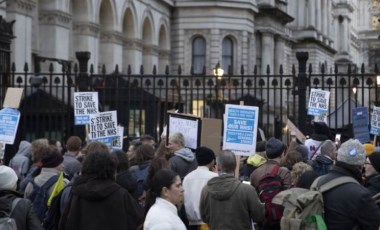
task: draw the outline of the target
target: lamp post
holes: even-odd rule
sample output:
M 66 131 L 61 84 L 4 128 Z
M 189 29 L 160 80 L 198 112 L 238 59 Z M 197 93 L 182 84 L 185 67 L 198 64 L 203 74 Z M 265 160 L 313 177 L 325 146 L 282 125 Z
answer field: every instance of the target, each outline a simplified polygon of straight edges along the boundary
M 355 103 L 355 107 L 357 107 L 357 89 L 356 85 L 352 88 L 353 94 L 354 92 Z
M 224 72 L 224 71 L 221 67 L 219 62 L 218 62 L 215 67 L 214 69 L 213 67 L 213 73 L 216 78 L 215 91 L 216 95 L 215 96 L 215 109 L 216 117 L 219 117 L 218 109 L 219 105 L 218 103 L 219 99 L 219 80 L 221 80 L 223 76 Z M 221 99 L 223 99 L 222 97 Z

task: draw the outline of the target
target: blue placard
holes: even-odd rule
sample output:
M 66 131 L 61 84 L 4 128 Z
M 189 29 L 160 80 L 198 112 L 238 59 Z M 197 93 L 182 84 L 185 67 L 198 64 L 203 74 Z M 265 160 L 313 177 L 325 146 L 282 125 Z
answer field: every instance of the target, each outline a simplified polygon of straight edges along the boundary
M 370 133 L 374 135 L 379 135 L 380 133 L 380 107 L 378 107 L 374 106 L 371 118 L 371 126 Z
M 20 117 L 20 113 L 17 109 L 9 108 L 5 108 L 1 110 L 0 111 L 0 142 L 2 143 L 9 144 L 13 144 L 16 134 Z
M 370 141 L 369 129 L 368 127 L 369 119 L 368 108 L 366 107 L 358 107 L 352 109 L 352 122 L 353 128 L 354 138 L 357 139 L 362 143 L 366 143 Z
M 88 115 L 84 115 L 82 116 L 75 116 L 75 125 L 85 125 L 90 123 L 90 116 Z

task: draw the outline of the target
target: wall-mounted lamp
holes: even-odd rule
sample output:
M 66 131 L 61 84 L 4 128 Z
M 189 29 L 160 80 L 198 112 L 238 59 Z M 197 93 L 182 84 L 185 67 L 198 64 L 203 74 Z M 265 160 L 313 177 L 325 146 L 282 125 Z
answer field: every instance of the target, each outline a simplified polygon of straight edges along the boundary
M 224 73 L 224 70 L 220 67 L 220 63 L 218 62 L 215 67 L 214 69 L 213 67 L 213 72 L 214 76 L 215 76 L 219 79 L 221 79 Z

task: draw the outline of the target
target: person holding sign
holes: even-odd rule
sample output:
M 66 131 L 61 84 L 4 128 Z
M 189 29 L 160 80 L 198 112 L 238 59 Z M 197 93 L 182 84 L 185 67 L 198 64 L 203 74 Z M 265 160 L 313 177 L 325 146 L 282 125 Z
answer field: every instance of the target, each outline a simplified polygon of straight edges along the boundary
M 184 137 L 182 133 L 173 133 L 169 138 L 168 144 L 168 148 L 174 155 L 169 160 L 169 164 L 171 169 L 179 174 L 182 180 L 188 173 L 189 173 L 197 168 L 197 161 L 196 161 L 194 153 L 189 149 L 184 147 L 185 145 L 185 141 Z

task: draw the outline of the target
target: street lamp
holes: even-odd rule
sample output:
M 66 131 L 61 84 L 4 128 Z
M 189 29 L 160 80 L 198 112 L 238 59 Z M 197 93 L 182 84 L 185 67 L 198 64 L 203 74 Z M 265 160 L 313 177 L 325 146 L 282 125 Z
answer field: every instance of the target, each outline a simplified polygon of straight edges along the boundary
M 219 80 L 222 79 L 223 73 L 224 75 L 224 70 L 220 67 L 220 63 L 218 62 L 213 70 L 214 77 L 215 75 Z

